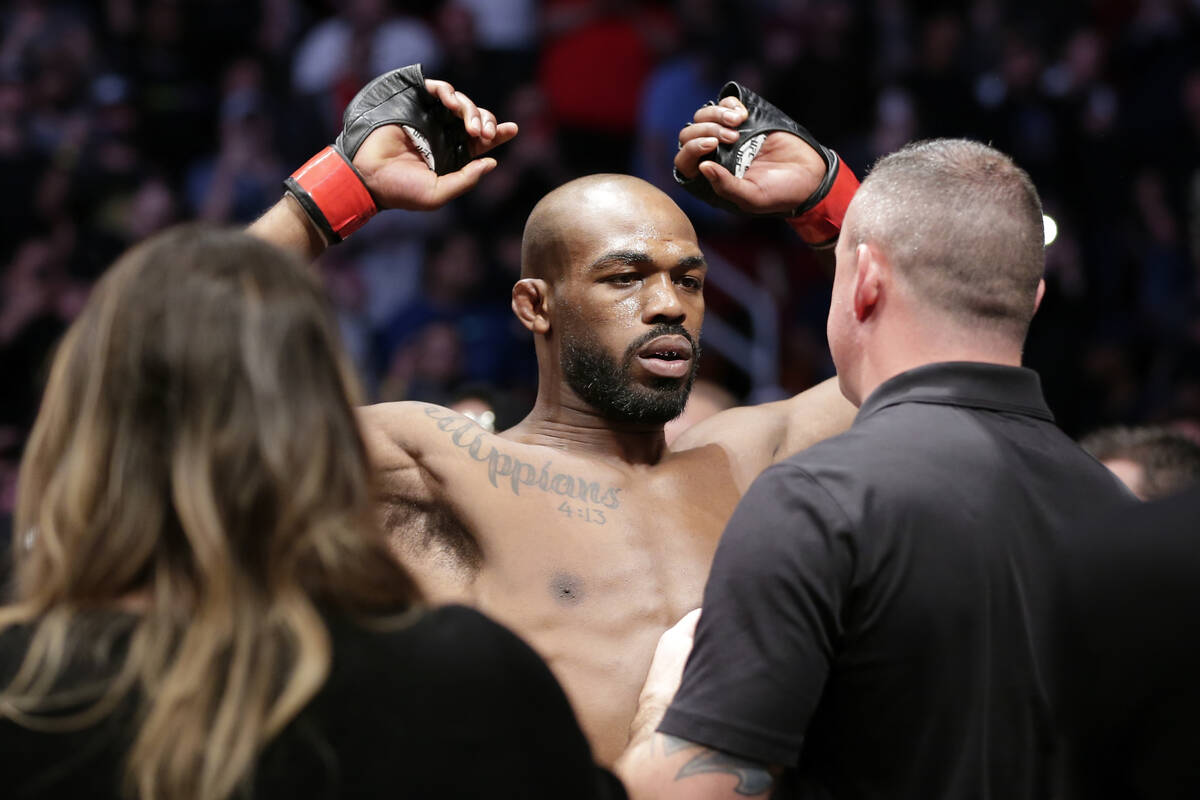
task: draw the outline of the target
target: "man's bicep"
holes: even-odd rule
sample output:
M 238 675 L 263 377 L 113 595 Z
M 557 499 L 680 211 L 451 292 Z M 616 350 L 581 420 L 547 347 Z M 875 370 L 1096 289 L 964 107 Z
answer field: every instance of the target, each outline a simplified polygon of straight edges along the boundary
M 841 632 L 842 610 L 854 567 L 849 524 L 831 497 L 804 472 L 789 464 L 769 469 L 755 482 L 734 513 L 720 543 L 706 590 L 694 645 L 679 691 L 658 730 L 768 763 L 793 765 L 820 697 Z
M 818 442 L 844 432 L 853 422 L 858 409 L 843 396 L 835 376 L 781 403 L 783 415 L 780 442 L 771 463 L 776 463 Z
M 420 407 L 410 403 L 390 403 L 363 407 L 357 410 L 360 432 L 365 447 L 382 523 L 390 536 L 409 524 L 412 517 L 428 511 L 439 500 L 435 483 L 422 464 L 422 451 L 417 433 L 423 421 L 416 416 Z
M 417 471 L 421 448 L 416 433 L 420 424 L 417 414 L 418 404 L 408 403 L 384 403 L 360 407 L 356 410 L 360 433 L 366 449 L 367 457 L 372 469 L 377 474 L 395 474 L 401 482 L 418 480 Z

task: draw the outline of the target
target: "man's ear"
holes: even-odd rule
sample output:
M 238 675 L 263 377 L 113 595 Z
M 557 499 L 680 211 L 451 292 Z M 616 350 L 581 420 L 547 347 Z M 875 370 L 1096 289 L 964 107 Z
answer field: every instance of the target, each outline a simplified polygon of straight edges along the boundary
M 525 327 L 535 334 L 546 334 L 550 329 L 550 319 L 549 312 L 551 303 L 549 285 L 545 280 L 537 278 L 522 278 L 513 285 L 511 306 L 514 313 Z
M 866 320 L 874 311 L 882 296 L 884 285 L 889 277 L 890 269 L 881 253 L 869 243 L 861 243 L 856 246 L 854 255 L 855 269 L 853 280 L 853 305 L 855 317 L 860 322 Z
M 1044 297 L 1046 286 L 1044 279 L 1040 279 L 1037 288 L 1034 307 L 1034 312 L 1037 312 Z

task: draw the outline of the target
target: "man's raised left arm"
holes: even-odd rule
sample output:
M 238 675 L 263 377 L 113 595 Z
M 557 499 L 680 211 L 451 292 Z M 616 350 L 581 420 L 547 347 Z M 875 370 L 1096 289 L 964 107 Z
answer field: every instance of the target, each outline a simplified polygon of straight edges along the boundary
M 834 151 L 818 142 L 809 131 L 757 94 L 731 81 L 723 90 L 717 103 L 701 107 L 679 134 L 680 148 L 674 160 L 675 180 L 691 193 L 717 207 L 745 215 L 778 217 L 785 221 L 833 273 L 833 252 L 847 207 L 858 186 L 858 179 Z M 733 454 L 747 481 L 767 466 L 849 427 L 858 409 L 842 396 L 834 378 L 786 400 L 722 412 L 681 434 L 677 450 L 712 443 L 723 445 Z

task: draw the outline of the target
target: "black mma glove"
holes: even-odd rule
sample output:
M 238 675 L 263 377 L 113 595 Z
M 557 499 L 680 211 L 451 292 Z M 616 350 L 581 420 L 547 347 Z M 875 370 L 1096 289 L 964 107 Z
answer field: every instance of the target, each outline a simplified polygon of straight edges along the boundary
M 430 169 L 441 175 L 458 170 L 471 160 L 468 146 L 470 139 L 463 122 L 426 89 L 420 64 L 405 67 L 380 75 L 362 88 L 348 105 L 343 116 L 343 129 L 334 143 L 317 154 L 285 181 L 285 190 L 293 195 L 330 244 L 339 242 L 362 226 L 378 209 L 360 175 L 351 162 L 368 135 L 380 126 L 396 123 L 402 126 Z
M 732 143 L 719 142 L 715 151 L 701 158 L 716 161 L 737 178 L 743 177 L 769 133 L 779 131 L 790 133 L 800 137 L 820 155 L 826 166 L 826 173 L 821 183 L 808 199 L 795 209 L 764 215 L 784 217 L 805 242 L 814 247 L 829 247 L 836 241 L 847 206 L 859 183 L 851 170 L 843 164 L 837 154 L 817 141 L 808 130 L 794 121 L 766 99 L 731 80 L 723 88 L 716 103 L 727 97 L 737 97 L 747 110 L 747 118 L 739 128 L 739 138 Z M 739 213 L 745 213 L 733 203 L 717 194 L 707 179 L 700 173 L 689 180 L 675 171 L 675 181 L 693 195 L 715 207 Z

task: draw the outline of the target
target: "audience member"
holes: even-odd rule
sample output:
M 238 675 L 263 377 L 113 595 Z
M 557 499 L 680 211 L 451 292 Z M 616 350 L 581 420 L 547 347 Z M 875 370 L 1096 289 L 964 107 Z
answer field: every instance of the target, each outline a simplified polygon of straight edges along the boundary
M 1106 466 L 1141 500 L 1161 499 L 1192 484 L 1200 481 L 1200 445 L 1186 435 L 1168 428 L 1151 426 L 1135 427 L 1114 426 L 1096 431 L 1083 438 L 1080 443 L 1083 448 Z

